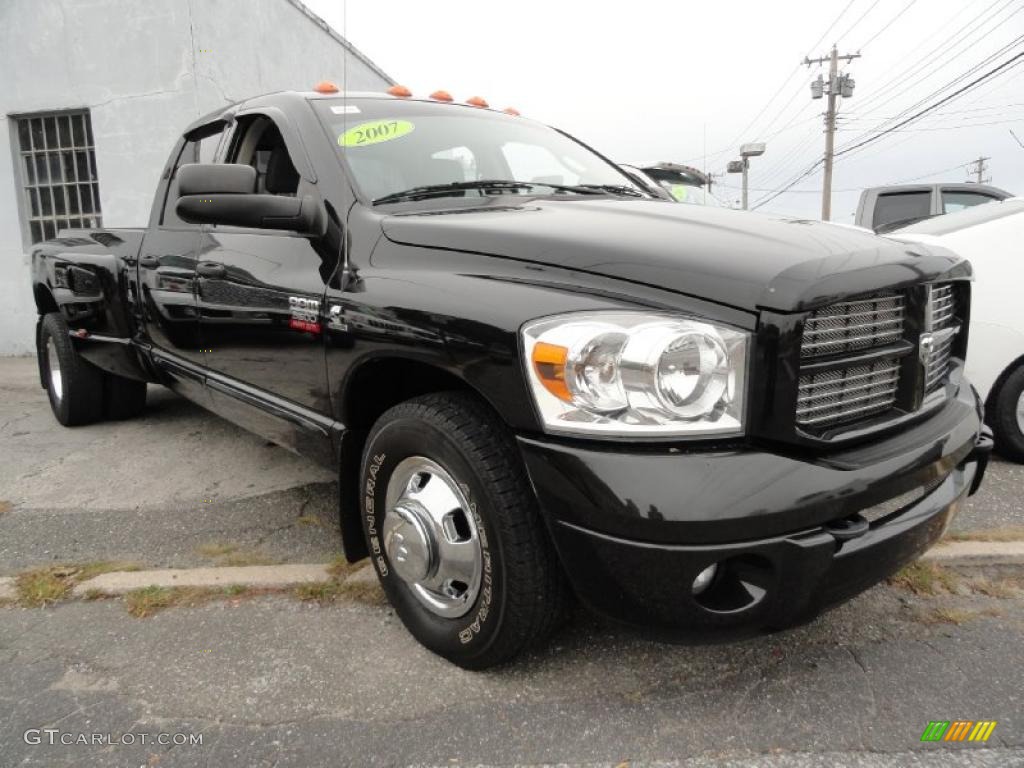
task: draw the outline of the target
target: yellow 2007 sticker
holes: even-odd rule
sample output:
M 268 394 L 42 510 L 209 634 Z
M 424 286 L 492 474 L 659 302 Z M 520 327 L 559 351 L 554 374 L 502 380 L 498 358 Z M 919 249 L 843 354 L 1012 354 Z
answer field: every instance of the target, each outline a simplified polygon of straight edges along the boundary
M 392 140 L 408 134 L 415 129 L 415 125 L 411 122 L 403 120 L 377 120 L 360 124 L 348 129 L 338 137 L 338 145 L 345 147 L 356 147 L 379 143 Z

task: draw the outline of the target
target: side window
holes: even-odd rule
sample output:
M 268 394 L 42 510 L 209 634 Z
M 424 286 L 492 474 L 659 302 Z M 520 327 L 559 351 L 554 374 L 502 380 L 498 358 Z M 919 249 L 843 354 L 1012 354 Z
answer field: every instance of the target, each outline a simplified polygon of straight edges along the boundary
M 275 123 L 268 117 L 258 115 L 246 117 L 240 120 L 225 162 L 251 165 L 257 172 L 257 193 L 293 196 L 297 193 L 300 178 L 280 131 Z
M 225 123 L 217 123 L 196 130 L 187 138 L 175 163 L 170 182 L 160 222 L 162 226 L 183 227 L 195 226 L 182 221 L 177 216 L 175 212 L 175 205 L 179 196 L 178 192 L 177 171 L 183 165 L 193 163 L 212 163 L 224 132 Z
M 875 230 L 897 222 L 914 220 L 928 217 L 930 213 L 930 207 L 931 193 L 929 189 L 921 191 L 883 194 L 877 198 L 872 225 Z
M 976 192 L 943 190 L 942 196 L 944 214 L 961 210 L 966 208 L 995 201 L 997 199 L 987 195 Z

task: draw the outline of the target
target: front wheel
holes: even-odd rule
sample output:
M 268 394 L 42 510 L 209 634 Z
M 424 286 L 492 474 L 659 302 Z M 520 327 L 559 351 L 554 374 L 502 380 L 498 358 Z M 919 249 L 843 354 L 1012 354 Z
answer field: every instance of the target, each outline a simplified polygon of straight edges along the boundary
M 1002 383 L 993 400 L 988 420 L 993 429 L 997 451 L 1006 457 L 1015 461 L 1024 463 L 1024 364 L 1011 372 Z
M 104 384 L 102 372 L 81 357 L 73 347 L 66 322 L 59 312 L 46 314 L 42 320 L 38 341 L 39 364 L 53 413 L 59 422 L 65 426 L 85 425 L 102 419 L 104 402 Z
M 460 392 L 422 396 L 391 408 L 376 422 L 368 438 L 361 466 L 362 518 L 369 550 L 382 585 L 393 607 L 409 631 L 427 648 L 466 669 L 482 669 L 503 663 L 547 637 L 563 611 L 565 592 L 564 582 L 517 450 L 505 427 L 484 404 Z

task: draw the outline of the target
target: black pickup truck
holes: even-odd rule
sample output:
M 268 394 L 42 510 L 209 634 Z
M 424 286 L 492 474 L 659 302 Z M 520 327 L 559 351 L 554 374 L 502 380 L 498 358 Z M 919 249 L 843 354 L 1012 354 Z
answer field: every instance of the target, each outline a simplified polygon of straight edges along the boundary
M 962 374 L 970 306 L 971 265 L 940 248 L 900 244 L 848 228 L 709 207 L 681 206 L 646 196 L 609 160 L 556 129 L 484 106 L 379 94 L 277 93 L 227 107 L 192 124 L 179 140 L 162 172 L 147 228 L 67 232 L 32 249 L 40 376 L 58 421 L 69 426 L 141 413 L 148 383 L 159 383 L 254 432 L 338 470 L 342 540 L 350 561 L 370 556 L 388 597 L 408 629 L 427 647 L 467 669 L 504 662 L 546 637 L 573 593 L 598 612 L 635 624 L 701 632 L 780 628 L 798 623 L 878 582 L 934 544 L 982 477 L 991 441 L 983 432 L 981 404 Z

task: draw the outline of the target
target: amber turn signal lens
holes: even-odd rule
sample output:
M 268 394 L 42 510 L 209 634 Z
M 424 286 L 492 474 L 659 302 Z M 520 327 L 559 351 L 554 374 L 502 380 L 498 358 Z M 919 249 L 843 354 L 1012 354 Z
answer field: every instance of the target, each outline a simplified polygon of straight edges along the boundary
M 565 367 L 568 351 L 566 347 L 545 342 L 537 342 L 532 351 L 532 362 L 536 373 L 543 386 L 557 398 L 566 402 L 571 402 L 571 395 L 565 381 Z
M 474 96 L 466 100 L 466 104 L 477 107 L 486 108 L 489 106 L 487 102 L 483 98 L 478 96 Z
M 325 80 L 317 83 L 314 88 L 314 91 L 320 93 L 324 94 L 337 93 L 339 90 L 336 84 L 330 81 Z
M 411 92 L 406 86 L 398 85 L 393 85 L 387 89 L 386 93 L 393 96 L 400 97 L 408 97 L 413 96 Z
M 450 93 L 444 90 L 438 90 L 430 94 L 430 98 L 437 101 L 450 102 L 454 100 Z

